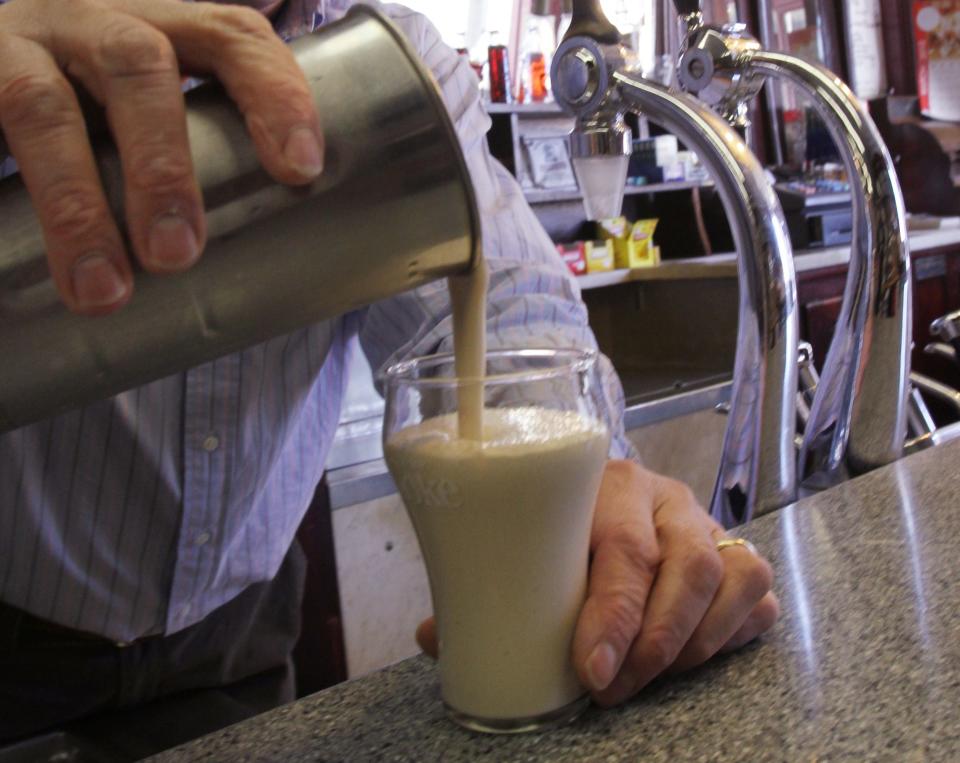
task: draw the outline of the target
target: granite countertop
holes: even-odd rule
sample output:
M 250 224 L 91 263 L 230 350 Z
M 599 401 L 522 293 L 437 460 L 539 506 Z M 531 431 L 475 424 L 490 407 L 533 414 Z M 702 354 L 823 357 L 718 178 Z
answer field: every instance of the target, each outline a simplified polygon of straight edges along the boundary
M 784 616 L 772 633 L 736 654 L 718 659 L 686 676 L 662 681 L 622 708 L 610 711 L 593 709 L 571 726 L 540 735 L 495 738 L 464 731 L 445 718 L 439 703 L 436 670 L 423 656 L 313 696 L 164 754 L 157 760 L 332 761 L 514 761 L 960 761 L 960 555 L 956 539 L 960 513 L 960 442 L 919 454 L 751 523 L 739 533 L 760 547 L 776 568 Z

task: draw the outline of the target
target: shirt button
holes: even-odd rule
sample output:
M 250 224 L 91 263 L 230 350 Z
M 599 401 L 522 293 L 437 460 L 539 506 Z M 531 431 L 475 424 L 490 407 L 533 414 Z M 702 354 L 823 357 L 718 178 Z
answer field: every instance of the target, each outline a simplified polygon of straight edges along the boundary
M 203 449 L 208 452 L 212 452 L 218 449 L 220 442 L 219 438 L 214 434 L 209 435 L 203 440 L 202 445 Z
M 197 546 L 202 546 L 207 544 L 212 538 L 212 533 L 208 531 L 203 531 L 198 534 L 194 539 L 194 544 Z

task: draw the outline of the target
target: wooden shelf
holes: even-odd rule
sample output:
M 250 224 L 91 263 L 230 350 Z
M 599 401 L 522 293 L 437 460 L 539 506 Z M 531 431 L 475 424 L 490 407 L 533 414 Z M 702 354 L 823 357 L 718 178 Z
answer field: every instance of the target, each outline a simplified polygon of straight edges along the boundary
M 580 287 L 584 291 L 639 281 L 714 279 L 736 278 L 737 274 L 736 254 L 726 253 L 711 256 L 686 259 L 664 260 L 657 266 L 631 269 L 619 269 L 611 271 L 578 276 L 576 280 Z
M 662 183 L 639 186 L 630 185 L 625 190 L 625 195 L 629 196 L 634 195 L 680 191 L 712 186 L 712 181 L 680 181 L 674 182 Z M 578 201 L 582 199 L 582 194 L 579 189 L 564 189 L 548 190 L 524 189 L 524 196 L 531 205 L 573 201 Z
M 518 104 L 488 103 L 483 104 L 488 114 L 513 114 L 560 115 L 564 113 L 556 103 L 538 103 Z

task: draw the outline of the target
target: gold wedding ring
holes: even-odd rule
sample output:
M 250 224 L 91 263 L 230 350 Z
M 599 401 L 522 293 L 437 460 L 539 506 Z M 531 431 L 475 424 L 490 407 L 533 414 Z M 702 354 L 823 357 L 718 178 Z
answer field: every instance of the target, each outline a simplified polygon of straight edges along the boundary
M 755 555 L 759 555 L 754 545 L 745 539 L 739 538 L 727 538 L 717 542 L 716 547 L 718 551 L 739 546 L 745 548 Z

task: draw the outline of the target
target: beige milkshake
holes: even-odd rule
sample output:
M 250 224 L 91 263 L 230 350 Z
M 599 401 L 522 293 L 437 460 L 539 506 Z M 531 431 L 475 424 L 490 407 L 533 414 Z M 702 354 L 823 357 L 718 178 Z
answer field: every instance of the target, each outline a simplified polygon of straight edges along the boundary
M 443 698 L 460 723 L 489 732 L 523 730 L 575 715 L 585 694 L 570 662 L 575 624 L 586 595 L 590 530 L 595 501 L 609 444 L 607 428 L 589 413 L 592 404 L 576 364 L 583 361 L 583 353 L 560 351 L 550 356 L 561 362 L 547 385 L 541 372 L 525 381 L 522 370 L 537 370 L 527 354 L 511 353 L 507 379 L 488 376 L 485 336 L 487 269 L 482 257 L 477 268 L 466 276 L 449 279 L 453 316 L 455 358 L 448 386 L 404 389 L 398 378 L 388 388 L 388 421 L 385 456 L 417 533 L 428 571 L 440 642 L 440 668 Z M 484 408 L 486 386 L 500 406 L 511 400 L 514 407 Z M 449 406 L 449 392 L 456 390 L 456 413 Z M 425 366 L 449 361 L 424 359 Z
M 415 527 L 428 569 L 440 641 L 440 666 L 444 701 L 457 713 L 476 719 L 522 719 L 545 715 L 569 705 L 585 694 L 571 665 L 571 646 L 575 625 L 586 594 L 590 525 L 610 438 L 603 424 L 577 412 L 528 407 L 484 410 L 482 443 L 459 436 L 456 416 L 435 417 L 391 435 L 386 444 L 385 456 Z

